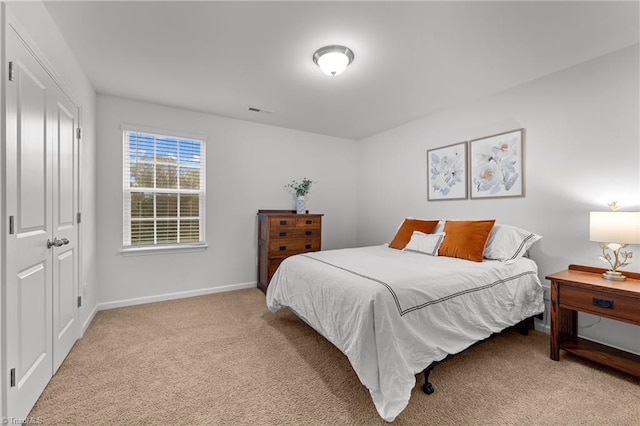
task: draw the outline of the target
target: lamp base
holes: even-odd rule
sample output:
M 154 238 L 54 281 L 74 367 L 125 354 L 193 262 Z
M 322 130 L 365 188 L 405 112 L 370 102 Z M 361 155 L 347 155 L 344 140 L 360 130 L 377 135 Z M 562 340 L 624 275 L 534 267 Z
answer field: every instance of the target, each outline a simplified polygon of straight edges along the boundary
M 617 271 L 613 271 L 609 270 L 602 274 L 603 278 L 610 280 L 622 281 L 626 280 L 626 277 L 621 273 Z

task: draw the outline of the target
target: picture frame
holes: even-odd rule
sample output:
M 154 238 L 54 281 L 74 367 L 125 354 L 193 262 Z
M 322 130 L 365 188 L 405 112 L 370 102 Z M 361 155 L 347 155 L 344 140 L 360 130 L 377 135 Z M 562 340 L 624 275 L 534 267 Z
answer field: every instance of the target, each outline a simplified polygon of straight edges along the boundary
M 525 170 L 524 166 L 525 128 L 519 129 L 471 140 L 469 146 L 470 171 L 469 176 L 470 198 L 475 199 L 517 197 L 525 197 Z
M 427 197 L 429 201 L 453 200 L 468 199 L 468 180 L 467 175 L 468 153 L 468 141 L 462 142 L 433 149 L 427 150 L 427 184 L 428 190 Z

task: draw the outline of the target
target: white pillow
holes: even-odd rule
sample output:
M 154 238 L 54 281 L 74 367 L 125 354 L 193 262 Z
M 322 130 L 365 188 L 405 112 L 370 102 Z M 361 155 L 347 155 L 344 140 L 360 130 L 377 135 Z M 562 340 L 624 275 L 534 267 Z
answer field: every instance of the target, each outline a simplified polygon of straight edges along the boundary
M 438 256 L 438 250 L 445 236 L 444 232 L 433 234 L 426 234 L 419 231 L 414 231 L 409 242 L 403 250 L 404 251 L 408 251 L 421 253 L 433 256 Z
M 526 230 L 509 225 L 495 224 L 489 237 L 484 253 L 484 258 L 494 260 L 504 261 L 516 259 L 525 255 L 532 245 L 542 238 L 541 236 Z
M 440 233 L 443 232 L 446 221 L 440 220 L 432 232 L 432 234 Z

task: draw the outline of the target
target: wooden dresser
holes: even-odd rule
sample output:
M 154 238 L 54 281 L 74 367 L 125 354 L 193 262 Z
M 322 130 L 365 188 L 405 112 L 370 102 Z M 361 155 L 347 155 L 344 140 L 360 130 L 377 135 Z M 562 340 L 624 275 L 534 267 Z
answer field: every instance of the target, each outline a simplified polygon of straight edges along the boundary
M 273 275 L 280 264 L 285 258 L 300 253 L 317 251 L 321 250 L 322 214 L 297 214 L 293 211 L 285 210 L 258 210 L 258 288 L 266 293 L 268 285 Z

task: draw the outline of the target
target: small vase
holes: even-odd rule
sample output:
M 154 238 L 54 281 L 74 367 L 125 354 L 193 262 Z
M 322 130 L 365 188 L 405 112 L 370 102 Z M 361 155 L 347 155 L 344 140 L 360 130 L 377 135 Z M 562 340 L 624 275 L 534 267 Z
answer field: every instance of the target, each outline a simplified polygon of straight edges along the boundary
M 303 195 L 298 195 L 296 199 L 296 213 L 299 214 L 304 214 L 305 212 L 305 196 Z

